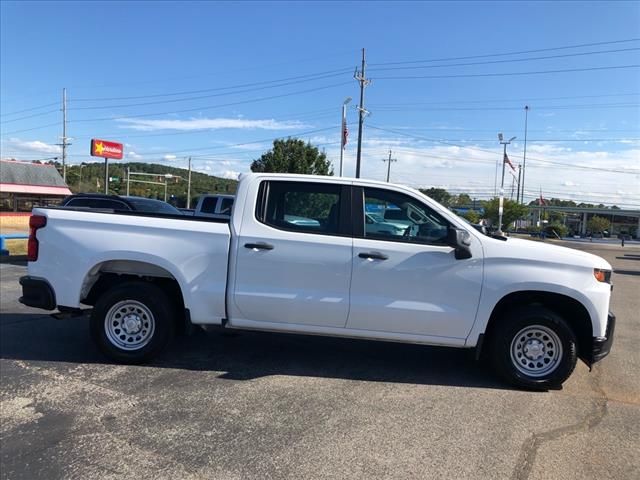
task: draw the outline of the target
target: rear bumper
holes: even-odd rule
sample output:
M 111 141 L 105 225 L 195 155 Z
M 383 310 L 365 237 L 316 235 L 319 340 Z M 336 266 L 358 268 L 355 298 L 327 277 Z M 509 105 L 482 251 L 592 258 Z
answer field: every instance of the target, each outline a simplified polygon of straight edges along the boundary
M 19 282 L 22 287 L 22 295 L 19 299 L 19 302 L 27 306 L 48 310 L 55 310 L 57 305 L 56 302 L 55 294 L 51 286 L 46 280 L 32 277 L 30 276 L 24 276 L 20 278 Z
M 605 337 L 594 337 L 592 345 L 591 353 L 588 364 L 590 366 L 599 361 L 608 355 L 612 347 L 614 335 L 616 319 L 615 315 L 609 311 L 608 316 L 607 325 Z

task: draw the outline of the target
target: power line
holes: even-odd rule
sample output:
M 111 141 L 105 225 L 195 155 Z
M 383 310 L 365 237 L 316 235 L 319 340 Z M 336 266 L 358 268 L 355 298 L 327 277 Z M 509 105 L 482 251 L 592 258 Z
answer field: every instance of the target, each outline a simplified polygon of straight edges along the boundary
M 596 67 L 592 67 L 569 69 L 547 70 L 543 71 L 513 72 L 494 73 L 472 74 L 460 74 L 440 75 L 418 76 L 397 76 L 375 77 L 376 80 L 397 80 L 420 79 L 456 78 L 494 77 L 507 76 L 515 76 L 530 75 L 545 74 L 564 73 L 607 70 L 618 69 L 638 68 L 640 65 L 636 64 L 630 65 L 606 66 Z
M 2 113 L 1 112 L 0 117 L 9 116 L 17 114 L 23 113 L 48 107 L 53 106 L 58 104 L 57 102 L 53 102 L 53 103 L 46 104 L 21 110 L 16 111 L 7 113 Z
M 496 155 L 496 151 L 467 146 L 441 140 L 407 134 L 403 132 L 379 127 L 369 124 L 369 127 L 379 130 L 404 136 L 411 138 L 429 141 L 455 147 L 492 154 L 492 155 Z M 613 173 L 638 174 L 638 173 L 632 171 L 616 170 L 595 167 L 591 167 L 580 165 L 572 165 L 569 167 L 565 164 L 562 163 L 528 157 L 529 160 L 545 164 L 557 165 L 565 168 L 580 169 L 603 171 Z M 517 157 L 517 155 L 512 155 L 513 157 Z
M 166 100 L 161 100 L 149 102 L 131 103 L 125 104 L 96 106 L 78 107 L 71 108 L 68 110 L 95 110 L 102 109 L 125 108 L 170 103 L 183 102 L 223 96 L 233 95 L 275 88 L 302 83 L 340 76 L 344 73 L 321 76 L 271 85 L 264 86 L 228 92 L 204 95 Z M 169 96 L 174 94 L 165 94 Z
M 497 60 L 478 62 L 472 62 L 452 64 L 436 65 L 425 65 L 394 67 L 372 68 L 373 71 L 407 70 L 452 67 L 482 65 L 508 63 L 522 62 L 552 59 L 572 57 L 592 55 L 608 53 L 614 53 L 634 51 L 640 50 L 640 48 L 628 48 L 626 49 L 620 49 L 585 52 L 567 54 L 546 56 L 523 58 L 515 59 Z
M 577 44 L 565 46 L 526 50 L 488 54 L 469 56 L 442 58 L 438 59 L 418 60 L 380 63 L 373 63 L 369 66 L 396 65 L 418 63 L 425 63 L 446 61 L 461 60 L 506 56 L 553 51 L 568 49 L 606 45 L 626 43 L 640 41 L 640 38 L 632 38 L 628 39 L 591 43 Z
M 474 107 L 423 107 L 401 106 L 378 106 L 377 110 L 390 112 L 397 111 L 497 111 L 522 110 L 522 107 L 518 106 Z M 599 104 L 580 104 L 536 106 L 536 110 L 560 110 L 583 109 L 614 108 L 635 108 L 640 107 L 640 103 L 603 103 Z
M 116 117 L 111 117 L 93 118 L 70 121 L 70 123 L 90 122 L 109 121 L 116 120 L 119 118 L 139 118 L 190 112 L 199 111 L 238 105 L 252 103 L 308 93 L 351 84 L 350 80 L 349 82 L 342 82 L 304 90 L 258 98 L 227 103 L 225 104 L 212 105 L 173 111 L 131 115 Z
M 59 109 L 55 109 L 43 112 L 29 115 L 12 119 L 0 121 L 0 124 L 5 124 L 14 122 L 26 119 L 37 117 L 59 112 Z
M 55 122 L 57 123 L 53 123 L 25 129 L 8 132 L 2 132 L 3 137 L 4 136 L 13 134 L 20 133 L 37 130 L 42 129 L 53 126 L 59 125 L 59 122 Z
M 640 92 L 633 93 L 627 93 L 605 94 L 572 96 L 549 97 L 534 97 L 511 99 L 501 99 L 465 100 L 457 100 L 433 102 L 419 102 L 397 103 L 375 104 L 377 107 L 410 105 L 441 105 L 473 103 L 485 103 L 508 102 L 528 102 L 535 101 L 558 100 L 589 98 L 599 98 L 625 96 L 640 96 Z
M 254 82 L 230 86 L 177 92 L 136 96 L 118 97 L 110 97 L 82 98 L 70 100 L 74 102 L 105 101 L 124 100 L 131 100 L 149 98 L 156 98 L 161 97 L 186 95 L 241 88 L 263 85 L 301 79 L 312 78 L 325 75 L 347 73 L 352 70 L 349 68 L 339 69 L 315 73 L 290 77 L 274 80 Z

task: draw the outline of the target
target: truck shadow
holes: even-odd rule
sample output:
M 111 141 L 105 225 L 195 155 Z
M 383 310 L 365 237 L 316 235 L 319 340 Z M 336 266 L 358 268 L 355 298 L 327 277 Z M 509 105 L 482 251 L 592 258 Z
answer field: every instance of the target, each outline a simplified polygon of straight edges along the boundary
M 483 364 L 475 361 L 473 350 L 466 350 L 383 342 L 274 333 L 229 331 L 218 329 L 205 332 L 198 329 L 195 334 L 177 338 L 166 352 L 146 367 L 209 372 L 217 372 L 219 378 L 240 381 L 275 375 L 286 375 L 380 382 L 507 389 L 511 388 L 499 382 Z M 102 364 L 110 363 L 97 350 L 89 338 L 88 318 L 56 320 L 46 315 L 12 314 L 3 316 L 0 325 L 0 358 L 27 361 Z

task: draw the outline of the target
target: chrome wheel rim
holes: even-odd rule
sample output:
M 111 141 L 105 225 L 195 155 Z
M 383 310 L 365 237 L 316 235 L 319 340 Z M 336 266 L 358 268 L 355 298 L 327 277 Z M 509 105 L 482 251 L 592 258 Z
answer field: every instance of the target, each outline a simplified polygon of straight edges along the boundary
M 115 346 L 120 349 L 130 351 L 139 350 L 149 343 L 155 331 L 155 320 L 153 315 L 147 306 L 137 301 L 131 300 L 124 300 L 113 305 L 106 315 L 104 326 L 107 339 Z
M 515 335 L 511 343 L 510 351 L 512 363 L 517 370 L 527 376 L 532 377 L 541 377 L 550 374 L 558 368 L 563 355 L 562 344 L 557 334 L 551 329 L 545 326 L 539 325 L 533 325 L 522 329 Z

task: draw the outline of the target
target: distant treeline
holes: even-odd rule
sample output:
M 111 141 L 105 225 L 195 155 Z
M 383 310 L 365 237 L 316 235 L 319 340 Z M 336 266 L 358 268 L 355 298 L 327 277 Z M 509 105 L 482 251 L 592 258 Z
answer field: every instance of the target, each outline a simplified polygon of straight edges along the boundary
M 121 163 L 114 161 L 109 161 L 110 193 L 126 195 L 126 170 L 128 166 L 131 172 L 157 174 L 157 176 L 144 176 L 132 175 L 130 180 L 141 180 L 163 183 L 159 185 L 130 181 L 129 194 L 151 198 L 164 199 L 164 175 L 170 174 L 174 177 L 167 179 L 167 185 L 168 201 L 182 208 L 186 205 L 188 170 L 165 165 L 144 163 Z M 67 165 L 67 184 L 73 193 L 104 192 L 104 162 L 98 162 L 81 165 Z M 191 187 L 192 207 L 195 198 L 204 193 L 225 193 L 234 194 L 237 186 L 237 181 L 217 177 L 193 171 L 191 177 Z M 55 165 L 61 173 L 62 165 L 58 162 L 48 162 Z

